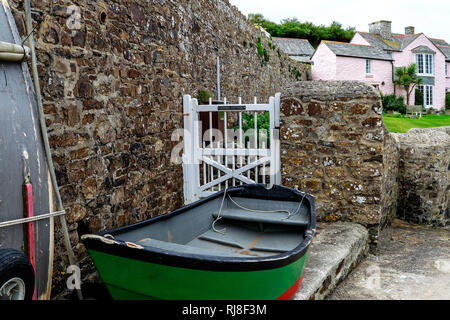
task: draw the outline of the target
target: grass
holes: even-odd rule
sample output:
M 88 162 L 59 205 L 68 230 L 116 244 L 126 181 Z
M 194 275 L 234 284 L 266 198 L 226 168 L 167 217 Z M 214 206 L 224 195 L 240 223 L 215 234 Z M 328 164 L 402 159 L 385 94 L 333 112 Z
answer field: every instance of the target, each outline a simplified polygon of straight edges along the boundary
M 413 118 L 407 118 L 403 115 L 397 115 L 391 116 L 383 113 L 383 119 L 385 124 L 387 128 L 390 132 L 405 133 L 412 128 L 427 128 L 445 126 L 450 126 L 450 115 L 442 115 L 438 116 L 434 115 L 425 115 L 420 118 L 415 119 Z

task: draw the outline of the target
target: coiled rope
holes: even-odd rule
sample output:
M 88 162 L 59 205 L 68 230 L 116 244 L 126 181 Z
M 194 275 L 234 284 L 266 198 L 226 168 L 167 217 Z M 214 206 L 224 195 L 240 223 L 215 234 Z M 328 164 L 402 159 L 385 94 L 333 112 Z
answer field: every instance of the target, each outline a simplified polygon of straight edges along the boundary
M 228 188 L 227 187 L 224 191 L 224 192 L 219 210 L 217 218 L 213 221 L 212 225 L 212 229 L 216 232 L 223 234 L 225 234 L 226 230 L 226 228 L 219 230 L 215 228 L 215 223 L 221 219 L 222 219 L 221 215 L 224 201 L 226 196 L 238 207 L 241 209 L 251 212 L 262 213 L 272 213 L 283 212 L 288 213 L 287 217 L 282 218 L 281 220 L 285 220 L 290 218 L 293 215 L 297 214 L 300 209 L 304 199 L 306 195 L 306 193 L 304 193 L 297 209 L 292 213 L 288 210 L 287 209 L 265 210 L 257 210 L 249 208 L 247 208 L 239 204 L 234 200 L 231 197 L 227 192 Z

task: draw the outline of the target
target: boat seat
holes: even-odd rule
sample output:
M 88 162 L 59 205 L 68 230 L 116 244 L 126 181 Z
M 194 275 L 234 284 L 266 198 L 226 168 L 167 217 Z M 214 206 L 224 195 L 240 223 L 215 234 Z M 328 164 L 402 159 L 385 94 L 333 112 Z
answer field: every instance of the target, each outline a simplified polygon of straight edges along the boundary
M 220 233 L 210 230 L 199 236 L 198 239 L 205 240 L 243 249 L 276 252 L 284 252 L 292 250 L 302 242 L 302 235 L 297 231 L 286 231 L 281 238 L 278 233 L 268 233 L 253 231 L 241 227 L 233 226 L 226 226 L 226 230 L 225 233 Z
M 253 222 L 266 223 L 283 225 L 296 226 L 307 226 L 309 222 L 306 216 L 297 214 L 293 214 L 287 219 L 288 214 L 283 212 L 273 212 L 269 213 L 265 212 L 250 212 L 239 209 L 226 209 L 220 214 L 221 218 L 228 220 L 235 220 Z M 215 218 L 218 218 L 218 213 L 214 213 L 211 215 Z
M 174 243 L 167 242 L 154 239 L 148 239 L 148 238 L 143 241 L 142 240 L 136 243 L 144 247 L 151 247 L 164 250 L 192 254 L 197 254 L 217 256 L 231 256 L 235 257 L 240 255 L 232 252 L 225 252 L 217 250 L 201 248 L 187 245 L 183 245 Z

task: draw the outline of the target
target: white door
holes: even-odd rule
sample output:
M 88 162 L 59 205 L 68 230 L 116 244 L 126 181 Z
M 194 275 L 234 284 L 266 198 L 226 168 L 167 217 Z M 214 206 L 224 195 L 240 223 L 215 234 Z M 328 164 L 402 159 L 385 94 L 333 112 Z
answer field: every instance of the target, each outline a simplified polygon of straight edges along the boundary
M 419 86 L 419 89 L 423 94 L 424 107 L 427 108 L 433 107 L 434 103 L 434 86 L 430 85 L 423 85 Z

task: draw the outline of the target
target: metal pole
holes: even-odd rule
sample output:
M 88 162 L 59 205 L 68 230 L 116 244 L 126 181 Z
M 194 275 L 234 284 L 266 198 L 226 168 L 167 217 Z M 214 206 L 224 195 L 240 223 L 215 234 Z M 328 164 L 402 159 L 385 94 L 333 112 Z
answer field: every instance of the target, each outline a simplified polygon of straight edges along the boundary
M 218 55 L 217 58 L 217 98 L 219 101 L 221 96 L 220 87 L 220 60 Z

